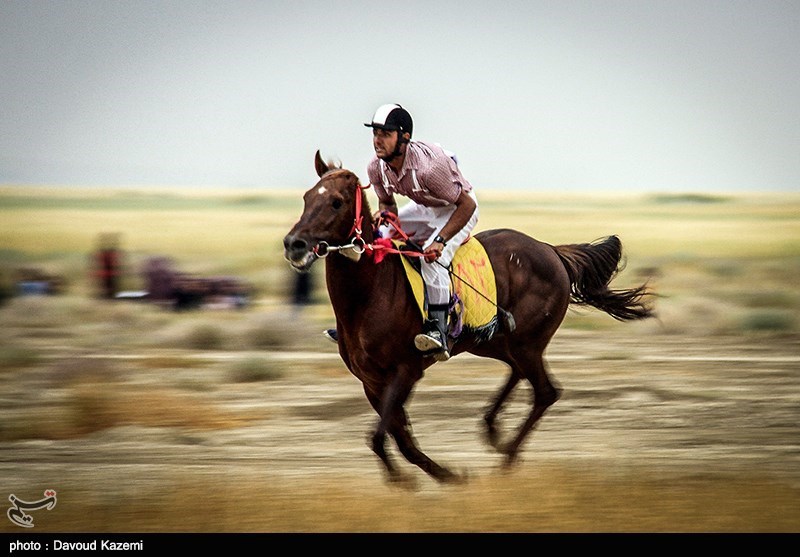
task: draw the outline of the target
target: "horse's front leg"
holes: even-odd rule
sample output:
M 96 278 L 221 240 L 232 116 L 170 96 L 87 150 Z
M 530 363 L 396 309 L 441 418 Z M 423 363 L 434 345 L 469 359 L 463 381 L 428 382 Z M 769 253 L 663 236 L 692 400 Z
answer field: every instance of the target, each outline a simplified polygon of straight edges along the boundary
M 402 416 L 402 423 L 395 423 L 394 421 L 390 432 L 395 439 L 399 449 L 406 459 L 417 466 L 438 481 L 445 483 L 462 483 L 466 481 L 466 475 L 459 475 L 444 467 L 436 463 L 420 450 L 413 436 L 410 422 L 404 409 L 401 407 L 400 412 Z
M 381 391 L 377 392 L 365 384 L 365 392 L 369 401 L 379 416 L 378 425 L 368 440 L 371 448 L 384 464 L 391 480 L 397 481 L 402 479 L 402 475 L 386 451 L 386 441 L 387 433 L 395 429 L 398 423 L 402 424 L 404 415 L 403 405 L 407 399 L 416 380 L 412 380 L 400 373 L 396 373 L 388 383 L 384 385 Z
M 367 437 L 368 444 L 373 451 L 380 459 L 384 465 L 391 479 L 395 480 L 399 479 L 400 474 L 386 450 L 386 430 L 381 428 L 382 419 L 380 419 L 378 426 L 374 432 Z M 371 390 L 365 384 L 365 392 L 369 402 L 380 417 L 382 410 L 381 397 L 376 393 Z
M 460 477 L 449 470 L 439 465 L 424 454 L 417 445 L 411 434 L 411 428 L 404 407 L 414 385 L 421 374 L 415 375 L 411 372 L 398 371 L 384 389 L 379 399 L 367 390 L 367 396 L 380 415 L 380 419 L 377 427 L 371 438 L 371 447 L 385 465 L 391 480 L 396 481 L 404 479 L 386 451 L 386 438 L 387 432 L 394 437 L 400 451 L 409 462 L 417 466 L 437 480 L 444 482 L 460 481 Z

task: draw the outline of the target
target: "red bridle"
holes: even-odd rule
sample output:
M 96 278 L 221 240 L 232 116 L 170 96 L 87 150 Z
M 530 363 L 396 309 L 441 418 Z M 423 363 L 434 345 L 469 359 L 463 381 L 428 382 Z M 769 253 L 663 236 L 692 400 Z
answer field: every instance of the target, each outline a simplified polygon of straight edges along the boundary
M 355 213 L 354 222 L 347 236 L 353 235 L 350 244 L 331 246 L 325 241 L 319 242 L 313 249 L 314 254 L 321 258 L 325 257 L 332 251 L 341 251 L 349 248 L 359 255 L 365 251 L 374 256 L 377 252 L 392 253 L 423 257 L 423 253 L 412 251 L 401 251 L 395 248 L 390 239 L 378 239 L 376 243 L 366 244 L 362 238 L 363 210 L 363 199 L 362 191 L 371 188 L 370 183 L 363 187 L 360 182 L 356 180 Z M 395 214 L 387 212 L 383 212 L 375 226 L 376 229 L 383 222 L 390 224 L 404 240 L 410 240 L 407 234 L 401 229 L 399 220 Z M 376 262 L 380 262 L 384 257 L 376 255 Z
M 332 251 L 340 251 L 349 249 L 359 255 L 365 251 L 369 246 L 366 245 L 362 237 L 362 225 L 363 221 L 362 208 L 362 195 L 361 190 L 369 189 L 370 185 L 364 186 L 363 187 L 357 179 L 356 183 L 355 212 L 354 222 L 347 236 L 353 235 L 350 244 L 335 246 L 331 246 L 325 241 L 319 242 L 312 250 L 315 255 L 320 258 L 324 258 Z M 340 169 L 327 174 L 328 178 L 332 178 L 335 172 L 337 174 L 347 172 Z

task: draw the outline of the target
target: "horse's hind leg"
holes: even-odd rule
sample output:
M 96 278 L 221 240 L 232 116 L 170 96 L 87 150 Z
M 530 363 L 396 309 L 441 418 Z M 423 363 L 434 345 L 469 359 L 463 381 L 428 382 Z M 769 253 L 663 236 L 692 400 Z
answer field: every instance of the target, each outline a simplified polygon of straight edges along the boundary
M 529 349 L 516 354 L 512 366 L 516 371 L 523 375 L 531 382 L 534 392 L 534 402 L 529 415 L 518 431 L 515 437 L 501 450 L 506 456 L 506 465 L 512 464 L 516 459 L 520 447 L 529 433 L 531 432 L 547 409 L 560 398 L 560 389 L 552 384 L 548 375 L 541 351 Z
M 500 436 L 499 431 L 495 423 L 498 415 L 509 395 L 511 394 L 521 378 L 521 376 L 512 368 L 511 372 L 506 383 L 497 395 L 489 408 L 484 415 L 484 420 L 486 428 L 486 434 L 487 440 L 492 447 L 500 449 Z

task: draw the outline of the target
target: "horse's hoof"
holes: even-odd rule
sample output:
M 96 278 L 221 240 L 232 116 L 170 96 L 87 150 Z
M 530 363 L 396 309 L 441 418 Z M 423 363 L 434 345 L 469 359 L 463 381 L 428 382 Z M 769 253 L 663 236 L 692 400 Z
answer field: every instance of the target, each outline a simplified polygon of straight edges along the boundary
M 418 489 L 418 482 L 414 477 L 404 474 L 398 471 L 392 471 L 394 472 L 387 471 L 386 478 L 387 483 L 393 486 L 409 491 L 414 491 Z
M 483 437 L 486 443 L 497 451 L 501 451 L 501 438 L 500 431 L 496 424 L 494 419 L 489 417 L 484 417 Z
M 469 475 L 467 471 L 463 471 L 453 475 L 451 479 L 447 481 L 448 484 L 455 485 L 463 485 L 468 483 L 469 479 Z
M 501 437 L 499 431 L 495 428 L 490 428 L 485 431 L 484 436 L 486 443 L 497 451 L 502 452 Z
M 517 462 L 518 454 L 515 452 L 505 452 L 505 457 L 503 460 L 502 465 L 503 469 L 509 470 L 514 467 Z
M 445 468 L 441 468 L 441 469 L 431 474 L 436 480 L 443 484 L 454 485 L 465 484 L 468 480 L 468 473 L 464 471 L 457 473 Z

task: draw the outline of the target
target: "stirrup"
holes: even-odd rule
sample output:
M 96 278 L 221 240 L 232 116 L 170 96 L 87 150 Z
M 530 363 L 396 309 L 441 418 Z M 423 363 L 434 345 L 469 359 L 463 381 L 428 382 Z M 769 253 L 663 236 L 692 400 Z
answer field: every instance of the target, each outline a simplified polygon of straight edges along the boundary
M 327 329 L 323 331 L 323 335 L 330 341 L 335 344 L 338 344 L 338 333 L 336 329 Z
M 415 337 L 415 347 L 427 356 L 432 356 L 435 360 L 441 362 L 450 360 L 450 354 L 447 346 L 443 346 L 439 340 L 440 336 L 437 330 L 434 335 L 426 334 L 420 334 Z
M 432 354 L 435 360 L 441 362 L 448 361 L 451 357 L 448 349 L 445 347 L 440 350 L 435 352 Z
M 415 336 L 414 342 L 417 349 L 423 352 L 438 351 L 442 350 L 444 348 L 439 331 L 429 331 L 431 332 L 421 333 Z

